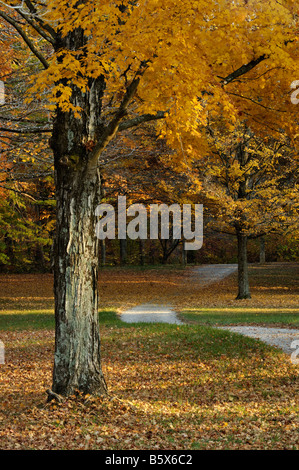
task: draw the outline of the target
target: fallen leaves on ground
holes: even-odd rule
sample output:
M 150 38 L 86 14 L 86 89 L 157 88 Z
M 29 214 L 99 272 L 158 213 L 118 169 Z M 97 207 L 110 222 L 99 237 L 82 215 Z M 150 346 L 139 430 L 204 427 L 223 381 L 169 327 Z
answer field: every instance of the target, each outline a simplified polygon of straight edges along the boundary
M 124 267 L 105 268 L 101 270 L 99 276 L 100 308 L 117 308 L 121 311 L 127 308 L 143 303 L 169 303 L 179 310 L 184 308 L 201 307 L 211 308 L 215 307 L 290 308 L 298 308 L 299 284 L 299 263 L 271 263 L 263 265 L 250 265 L 250 279 L 252 299 L 244 300 L 236 300 L 237 288 L 237 272 L 222 280 L 203 286 L 200 277 L 193 273 L 196 267 L 189 266 L 185 269 L 169 266 L 146 269 L 132 266 Z M 0 279 L 0 310 L 11 309 L 53 309 L 53 276 L 49 274 L 1 274 Z
M 298 367 L 291 363 L 287 357 L 262 346 L 248 347 L 242 338 L 238 352 L 229 347 L 229 337 L 222 331 L 220 336 L 207 337 L 198 326 L 190 337 L 190 327 L 137 327 L 123 328 L 113 327 L 102 327 L 103 368 L 111 396 L 105 399 L 79 395 L 66 399 L 61 403 L 54 402 L 46 403 L 46 389 L 51 387 L 52 359 L 54 348 L 54 332 L 50 331 L 5 332 L 2 336 L 7 352 L 6 364 L 0 366 L 1 385 L 0 408 L 0 449 L 221 449 L 299 449 L 298 416 Z M 225 342 L 221 354 L 210 354 L 208 345 L 212 341 Z M 248 355 L 240 353 L 243 349 Z

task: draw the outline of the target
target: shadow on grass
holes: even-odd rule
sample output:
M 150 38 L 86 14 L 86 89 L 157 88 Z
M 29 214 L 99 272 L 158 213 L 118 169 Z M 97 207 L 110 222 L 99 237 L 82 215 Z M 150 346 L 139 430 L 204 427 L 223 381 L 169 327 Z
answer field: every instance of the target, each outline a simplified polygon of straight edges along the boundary
M 55 328 L 55 320 L 54 313 L 52 309 L 47 310 L 8 310 L 4 313 L 0 313 L 0 331 L 29 330 L 39 330 L 43 329 L 50 330 Z M 108 309 L 99 311 L 99 321 L 100 325 L 124 325 L 118 318 L 116 312 L 111 309 Z
M 253 355 L 259 355 L 262 357 L 268 354 L 272 355 L 280 354 L 279 350 L 253 338 L 223 330 L 219 330 L 211 327 L 199 325 L 170 325 L 162 323 L 137 323 L 135 324 L 131 323 L 123 326 L 122 328 L 114 328 L 104 335 L 103 341 L 106 347 L 110 344 L 108 349 L 112 348 L 111 355 L 116 349 L 118 356 L 117 361 L 124 364 L 128 361 L 138 361 L 138 356 L 145 354 L 150 359 L 157 361 L 167 359 L 167 361 L 172 362 L 188 359 L 194 361 L 216 359 L 220 357 L 233 358 L 247 358 Z

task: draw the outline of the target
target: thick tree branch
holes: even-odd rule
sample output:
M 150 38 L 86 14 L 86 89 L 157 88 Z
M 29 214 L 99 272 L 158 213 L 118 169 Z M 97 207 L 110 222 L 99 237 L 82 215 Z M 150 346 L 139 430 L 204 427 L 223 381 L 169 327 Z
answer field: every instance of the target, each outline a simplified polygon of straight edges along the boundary
M 119 126 L 118 130 L 121 131 L 137 126 L 140 124 L 154 120 L 163 119 L 165 116 L 166 112 L 160 111 L 155 114 L 146 114 L 121 123 Z M 238 69 L 233 72 L 224 78 L 218 77 L 222 79 L 223 86 L 231 82 L 237 78 L 247 73 L 255 67 L 261 62 L 266 59 L 267 59 L 267 55 L 263 55 L 256 59 L 252 60 L 247 64 L 243 65 Z
M 41 128 L 23 129 L 13 129 L 4 127 L 0 127 L 0 131 L 5 132 L 21 134 L 35 134 L 48 133 L 52 132 L 52 129 L 50 128 Z
M 21 10 L 21 8 L 16 10 L 18 11 L 18 12 L 33 29 L 42 37 L 53 45 L 55 41 L 54 38 L 45 33 L 45 32 L 42 27 L 41 27 L 32 20 L 29 15 L 28 15 Z
M 123 122 L 119 125 L 119 131 L 121 131 L 137 126 L 142 123 L 160 119 L 164 119 L 166 113 L 164 111 L 160 111 L 155 114 L 145 114 L 131 119 Z
M 54 40 L 56 37 L 56 33 L 54 29 L 48 24 L 43 21 L 38 15 L 38 13 L 35 7 L 30 0 L 25 0 L 25 3 L 29 10 L 32 15 L 34 15 L 35 20 L 39 23 L 40 27 L 47 31 L 52 37 Z
M 224 78 L 220 77 L 218 78 L 221 78 L 221 84 L 226 85 L 234 80 L 239 77 L 247 73 L 257 66 L 260 63 L 268 58 L 269 57 L 265 54 L 262 55 L 256 59 L 251 60 L 249 63 L 243 65 L 233 72 L 226 77 Z
M 99 141 L 96 145 L 91 155 L 90 162 L 91 167 L 96 166 L 99 157 L 103 151 L 109 143 L 113 138 L 119 129 L 120 123 L 123 118 L 127 113 L 127 111 L 129 104 L 135 95 L 140 81 L 140 77 L 138 75 L 131 83 L 127 88 L 127 90 L 120 105 L 118 110 L 115 115 L 115 116 L 105 128 Z

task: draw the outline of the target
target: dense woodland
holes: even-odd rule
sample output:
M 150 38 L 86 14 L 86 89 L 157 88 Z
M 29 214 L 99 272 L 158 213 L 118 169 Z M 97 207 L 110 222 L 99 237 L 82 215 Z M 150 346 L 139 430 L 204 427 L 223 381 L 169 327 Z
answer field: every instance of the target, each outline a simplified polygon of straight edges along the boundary
M 204 241 L 201 250 L 188 252 L 183 249 L 183 240 L 106 240 L 100 243 L 99 266 L 172 264 L 233 263 L 238 262 L 237 241 L 232 230 L 223 227 L 225 218 L 233 226 L 232 210 L 230 189 L 237 186 L 235 161 L 231 151 L 231 141 L 223 139 L 220 152 L 214 150 L 215 138 L 210 136 L 211 153 L 206 155 L 191 168 L 175 168 L 171 161 L 176 151 L 168 146 L 165 138 L 157 138 L 155 124 L 146 124 L 126 133 L 117 144 L 109 145 L 99 163 L 102 179 L 103 200 L 116 207 L 118 194 L 126 196 L 129 203 L 154 204 L 192 203 L 204 205 Z M 24 77 L 16 65 L 4 75 L 6 96 L 0 112 L 1 126 L 1 182 L 0 271 L 20 273 L 33 272 L 52 272 L 53 240 L 55 229 L 55 204 L 54 172 L 51 152 L 48 147 L 50 116 L 40 109 L 23 104 L 21 91 L 15 88 Z M 254 233 L 248 244 L 248 259 L 249 263 L 284 261 L 299 261 L 297 216 L 298 202 L 293 194 L 294 207 L 292 213 L 282 212 L 281 217 L 273 218 L 273 204 L 266 208 L 269 215 L 261 224 L 262 229 Z M 298 158 L 294 149 L 286 146 L 281 135 L 281 141 L 273 141 L 267 150 L 266 158 L 264 144 L 252 139 L 258 151 L 252 166 L 251 185 L 258 185 L 257 192 L 260 202 L 268 196 L 262 193 L 272 180 L 273 187 L 280 182 L 276 195 L 281 198 L 286 195 L 289 188 L 295 188 L 298 183 Z M 260 184 L 260 175 L 264 175 Z

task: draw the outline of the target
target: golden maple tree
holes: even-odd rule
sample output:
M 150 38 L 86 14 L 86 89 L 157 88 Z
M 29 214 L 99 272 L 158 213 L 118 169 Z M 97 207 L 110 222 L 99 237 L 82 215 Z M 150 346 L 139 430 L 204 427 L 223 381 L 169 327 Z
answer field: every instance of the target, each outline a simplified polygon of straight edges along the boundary
M 209 151 L 203 159 L 204 169 L 199 168 L 198 172 L 204 188 L 198 194 L 199 199 L 204 198 L 208 209 L 206 214 L 207 218 L 206 225 L 219 232 L 236 235 L 238 243 L 238 279 L 239 289 L 237 299 L 251 298 L 248 276 L 247 255 L 247 240 L 262 237 L 269 233 L 279 233 L 283 237 L 286 233 L 298 228 L 299 195 L 298 188 L 298 153 L 288 137 L 282 132 L 279 140 L 272 137 L 258 137 L 248 128 L 240 122 L 233 132 L 224 132 L 220 129 L 209 129 Z
M 179 150 L 180 158 L 190 162 L 201 157 L 205 145 L 198 127 L 207 125 L 209 120 L 221 115 L 228 129 L 232 129 L 241 113 L 248 117 L 248 126 L 258 133 L 261 128 L 260 121 L 266 119 L 270 129 L 278 123 L 290 134 L 296 129 L 295 107 L 291 105 L 288 94 L 290 78 L 299 74 L 297 33 L 298 21 L 296 1 L 252 0 L 228 1 L 144 0 L 137 2 L 129 0 L 103 1 L 52 0 L 39 2 L 32 0 L 10 0 L 1 4 L 0 17 L 14 28 L 39 62 L 42 69 L 32 78 L 31 91 L 35 101 L 47 95 L 48 107 L 53 113 L 53 127 L 50 143 L 54 156 L 57 211 L 56 223 L 54 283 L 55 293 L 56 341 L 52 394 L 70 395 L 77 389 L 87 393 L 106 394 L 106 384 L 101 370 L 97 288 L 98 266 L 98 242 L 94 236 L 95 210 L 101 199 L 98 160 L 109 143 L 119 132 L 151 120 L 159 120 L 159 132 L 166 136 L 169 145 Z M 269 89 L 267 80 L 270 75 L 275 77 Z M 269 113 L 270 104 L 275 104 L 273 113 Z

